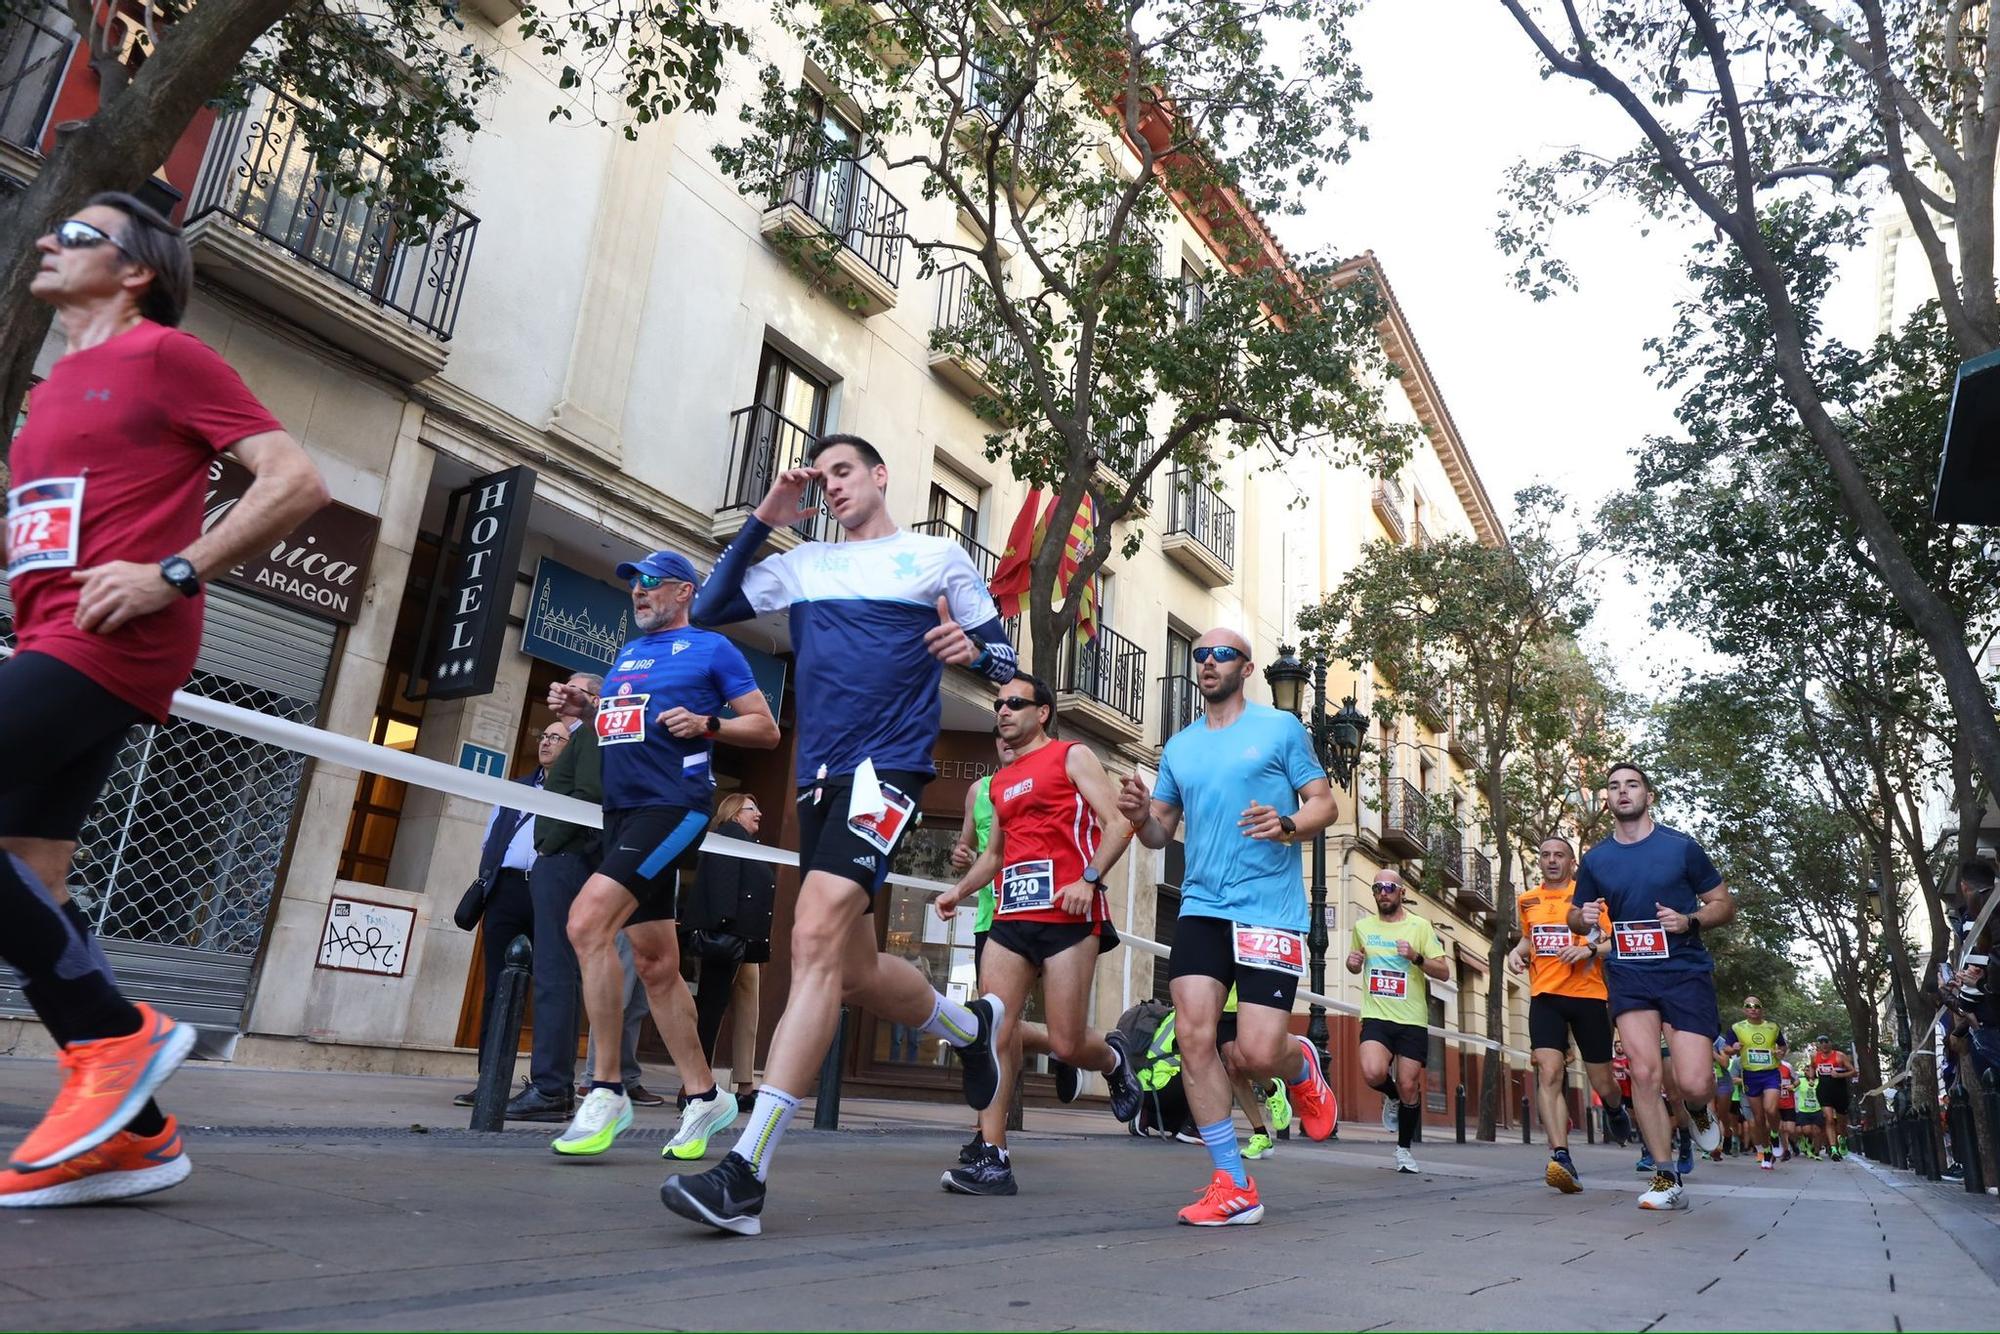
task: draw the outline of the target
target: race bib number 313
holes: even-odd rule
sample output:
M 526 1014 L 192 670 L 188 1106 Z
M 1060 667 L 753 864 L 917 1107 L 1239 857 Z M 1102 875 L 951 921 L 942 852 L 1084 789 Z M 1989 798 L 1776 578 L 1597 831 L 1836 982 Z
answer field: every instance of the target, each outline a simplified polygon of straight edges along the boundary
M 1300 935 L 1288 931 L 1249 927 L 1233 924 L 1234 958 L 1237 966 L 1282 972 L 1295 976 L 1304 976 L 1304 946 Z
M 8 492 L 7 545 L 9 578 L 14 578 L 31 571 L 73 568 L 78 564 L 81 510 L 85 479 L 80 477 L 49 478 L 15 487 Z
M 1641 961 L 1662 960 L 1670 957 L 1666 929 L 1657 921 L 1636 920 L 1612 923 L 1617 958 L 1623 961 Z

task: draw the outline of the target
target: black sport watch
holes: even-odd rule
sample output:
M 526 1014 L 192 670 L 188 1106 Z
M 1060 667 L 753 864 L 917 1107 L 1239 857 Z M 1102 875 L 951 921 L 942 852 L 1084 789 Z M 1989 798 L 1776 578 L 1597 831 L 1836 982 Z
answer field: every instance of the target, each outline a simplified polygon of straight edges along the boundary
M 720 734 L 722 722 L 719 715 L 708 715 L 705 729 L 708 735 L 712 736 Z
M 1290 816 L 1279 815 L 1279 824 L 1281 831 L 1281 841 L 1290 843 L 1296 835 L 1297 830 L 1295 822 Z
M 176 555 L 158 562 L 163 579 L 185 597 L 192 598 L 201 591 L 201 584 L 194 567 L 184 556 Z

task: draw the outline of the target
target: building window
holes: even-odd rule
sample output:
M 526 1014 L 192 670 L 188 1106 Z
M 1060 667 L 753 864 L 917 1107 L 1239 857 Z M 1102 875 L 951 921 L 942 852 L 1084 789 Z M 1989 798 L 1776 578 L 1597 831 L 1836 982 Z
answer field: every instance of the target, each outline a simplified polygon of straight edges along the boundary
M 338 866 L 338 878 L 365 884 L 386 885 L 401 814 L 407 793 L 406 782 L 364 772 L 360 777 Z M 407 752 L 415 751 L 426 703 L 405 698 L 411 683 L 407 670 L 386 672 L 369 736 L 372 743 Z M 437 544 L 429 538 L 420 538 L 414 553 L 389 657 L 390 662 L 413 662 L 430 590 L 426 573 L 437 566 Z
M 826 432 L 829 388 L 826 382 L 800 366 L 777 348 L 765 345 L 758 372 L 757 405 L 780 417 L 806 433 L 816 437 Z

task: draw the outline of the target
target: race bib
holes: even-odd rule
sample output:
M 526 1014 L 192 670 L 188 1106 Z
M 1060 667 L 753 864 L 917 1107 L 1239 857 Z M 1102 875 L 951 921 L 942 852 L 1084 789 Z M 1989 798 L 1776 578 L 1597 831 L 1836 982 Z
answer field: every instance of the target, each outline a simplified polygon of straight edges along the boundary
M 1304 971 L 1304 946 L 1301 936 L 1292 932 L 1233 924 L 1234 960 L 1239 967 L 1266 969 L 1303 977 Z
M 1544 924 L 1532 926 L 1531 933 L 1534 954 L 1539 957 L 1557 956 L 1574 943 L 1574 936 L 1566 924 Z
M 594 727 L 601 745 L 606 746 L 643 742 L 646 732 L 646 711 L 650 696 L 646 694 L 624 694 L 600 697 Z
M 914 808 L 914 800 L 892 786 L 881 783 L 879 790 L 885 808 L 878 814 L 850 814 L 847 827 L 870 846 L 885 855 L 891 852 L 908 825 Z
M 1388 999 L 1404 999 L 1408 992 L 1408 976 L 1403 970 L 1388 968 L 1370 968 L 1367 972 L 1368 995 Z
M 78 563 L 81 507 L 85 481 L 83 477 L 43 479 L 8 491 L 8 574 L 10 579 L 34 570 L 74 568 Z
M 1666 929 L 1657 921 L 1636 920 L 1612 923 L 1617 959 L 1629 962 L 1660 960 L 1670 957 Z
M 1044 859 L 1020 862 L 1004 867 L 999 885 L 999 897 L 996 903 L 996 911 L 1000 916 L 1054 908 L 1056 888 L 1053 861 Z
M 1744 1053 L 1744 1065 L 1746 1069 L 1765 1070 L 1773 1068 L 1775 1064 L 1775 1054 L 1768 1050 L 1746 1049 Z

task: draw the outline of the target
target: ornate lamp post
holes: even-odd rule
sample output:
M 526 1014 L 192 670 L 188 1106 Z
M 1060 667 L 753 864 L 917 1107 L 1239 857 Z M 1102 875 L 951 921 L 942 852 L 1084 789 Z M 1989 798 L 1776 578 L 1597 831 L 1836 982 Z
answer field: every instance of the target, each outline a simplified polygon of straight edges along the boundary
M 1346 697 L 1338 715 L 1327 716 L 1325 662 L 1315 661 L 1309 669 L 1290 646 L 1280 645 L 1278 658 L 1264 672 L 1276 707 L 1299 717 L 1306 725 L 1318 759 L 1338 789 L 1351 790 L 1368 720 L 1356 710 L 1353 696 Z M 1307 940 L 1311 973 L 1311 990 L 1325 995 L 1325 960 L 1329 941 L 1326 914 L 1328 889 L 1326 875 L 1327 845 L 1323 829 L 1312 839 L 1311 918 Z M 1320 1051 L 1323 1064 L 1330 1061 L 1325 1008 L 1316 1002 L 1311 1005 L 1307 1038 Z M 1305 713 L 1307 682 L 1312 686 L 1311 714 Z

